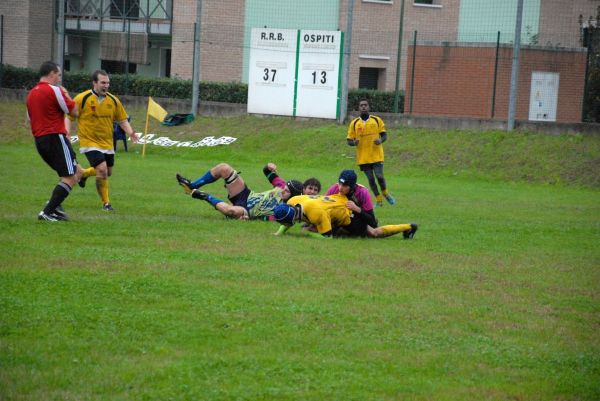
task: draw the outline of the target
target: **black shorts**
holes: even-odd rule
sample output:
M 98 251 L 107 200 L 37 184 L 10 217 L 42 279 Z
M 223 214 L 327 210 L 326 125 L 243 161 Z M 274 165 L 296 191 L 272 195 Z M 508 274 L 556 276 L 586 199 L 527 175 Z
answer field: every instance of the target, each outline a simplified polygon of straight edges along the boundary
M 365 220 L 358 216 L 352 215 L 350 224 L 345 226 L 340 227 L 343 233 L 349 236 L 358 236 L 363 237 L 367 236 L 367 224 Z
M 371 170 L 375 170 L 378 168 L 382 168 L 383 166 L 383 162 L 377 162 L 375 163 L 371 163 L 363 164 L 359 165 L 360 170 L 364 172 L 365 171 Z
M 42 158 L 52 169 L 56 171 L 59 177 L 69 177 L 74 175 L 77 169 L 77 162 L 75 154 L 69 141 L 64 134 L 49 134 L 38 137 L 35 137 L 35 144 L 38 152 Z
M 247 210 L 248 210 L 247 202 L 249 195 L 251 191 L 250 190 L 246 185 L 243 190 L 235 196 L 231 197 L 228 198 L 232 205 L 236 206 L 240 206 Z
M 92 150 L 84 153 L 89 162 L 91 166 L 95 168 L 101 163 L 106 162 L 107 166 L 110 167 L 114 166 L 114 154 L 107 154 L 96 150 Z

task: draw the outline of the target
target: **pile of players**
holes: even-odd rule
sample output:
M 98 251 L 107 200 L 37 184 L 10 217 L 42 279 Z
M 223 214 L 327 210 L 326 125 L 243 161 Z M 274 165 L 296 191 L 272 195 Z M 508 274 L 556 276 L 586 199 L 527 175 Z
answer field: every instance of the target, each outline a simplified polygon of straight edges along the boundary
M 222 163 L 215 166 L 193 181 L 189 180 L 178 173 L 176 177 L 177 181 L 192 198 L 206 201 L 229 219 L 277 221 L 281 225 L 275 235 L 283 235 L 297 223 L 302 223 L 301 232 L 305 235 L 317 238 L 346 237 L 385 237 L 401 233 L 405 239 L 413 238 L 418 228 L 416 224 L 398 224 L 379 226 L 374 214 L 373 203 L 368 189 L 357 183 L 357 174 L 352 170 L 342 170 L 337 183 L 332 185 L 324 195 L 319 195 L 322 186 L 317 178 L 310 178 L 303 183 L 297 180 L 286 181 L 278 175 L 276 164 L 268 163 L 263 169 L 263 173 L 274 188 L 263 192 L 256 192 L 249 189 L 239 172 L 226 163 Z M 201 190 L 205 185 L 215 182 L 222 179 L 228 192 L 228 202 Z

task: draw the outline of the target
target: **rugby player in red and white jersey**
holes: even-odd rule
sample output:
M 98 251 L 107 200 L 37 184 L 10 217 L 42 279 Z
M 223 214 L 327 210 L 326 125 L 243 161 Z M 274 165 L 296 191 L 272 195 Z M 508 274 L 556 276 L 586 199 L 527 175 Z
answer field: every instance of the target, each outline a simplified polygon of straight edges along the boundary
M 54 188 L 50 198 L 43 209 L 38 215 L 38 220 L 51 221 L 69 220 L 61 205 L 70 193 L 73 187 L 80 179 L 82 172 L 70 143 L 64 121 L 66 115 L 77 116 L 77 108 L 75 103 L 68 94 L 64 87 L 60 86 L 62 77 L 62 72 L 60 66 L 50 60 L 42 64 L 40 68 L 40 81 L 29 93 L 27 97 L 27 109 L 32 132 L 37 150 L 44 161 L 54 170 L 60 178 L 59 182 Z

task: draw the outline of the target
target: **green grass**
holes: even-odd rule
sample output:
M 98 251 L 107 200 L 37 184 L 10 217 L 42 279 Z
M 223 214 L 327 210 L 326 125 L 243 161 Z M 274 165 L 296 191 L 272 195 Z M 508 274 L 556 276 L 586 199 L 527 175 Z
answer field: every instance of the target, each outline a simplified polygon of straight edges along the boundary
M 263 118 L 200 118 L 190 125 L 168 129 L 153 122 L 153 130 L 175 139 L 227 135 L 239 138 L 234 144 L 215 148 L 161 148 L 149 145 L 144 159 L 137 145 L 128 153 L 118 152 L 110 194 L 116 214 L 103 213 L 93 185 L 75 189 L 65 204 L 72 222 L 48 225 L 34 219 L 57 179 L 38 156 L 24 122 L 22 105 L 0 103 L 0 400 L 579 400 L 600 400 L 600 244 L 599 137 L 492 132 L 435 132 L 413 129 L 391 129 L 386 149 L 386 176 L 399 204 L 375 210 L 381 223 L 419 222 L 420 229 L 412 242 L 398 236 L 377 240 L 353 239 L 319 241 L 299 236 L 273 237 L 274 223 L 226 221 L 205 203 L 185 197 L 173 178 L 176 171 L 195 178 L 216 162 L 227 161 L 239 169 L 252 189 L 269 188 L 260 170 L 267 161 L 276 161 L 284 178 L 319 176 L 325 185 L 334 182 L 340 169 L 353 166 L 352 150 L 344 145 L 345 128 L 331 123 Z M 143 111 L 133 110 L 135 129 L 143 129 Z M 219 196 L 226 195 L 220 183 L 206 187 Z

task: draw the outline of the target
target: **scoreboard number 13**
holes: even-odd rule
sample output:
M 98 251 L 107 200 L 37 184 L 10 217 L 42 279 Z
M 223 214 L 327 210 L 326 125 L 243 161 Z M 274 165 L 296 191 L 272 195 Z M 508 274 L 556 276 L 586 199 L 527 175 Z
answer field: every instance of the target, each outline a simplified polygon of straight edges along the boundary
M 327 72 L 325 71 L 320 71 L 320 77 L 319 81 L 321 84 L 325 84 L 327 81 Z M 312 74 L 313 80 L 313 84 L 316 84 L 317 82 L 317 71 L 313 71 Z

